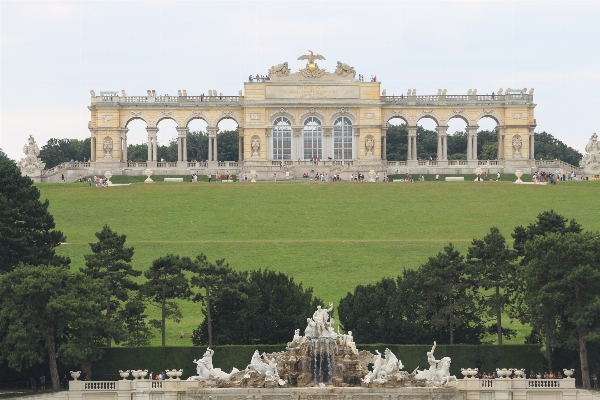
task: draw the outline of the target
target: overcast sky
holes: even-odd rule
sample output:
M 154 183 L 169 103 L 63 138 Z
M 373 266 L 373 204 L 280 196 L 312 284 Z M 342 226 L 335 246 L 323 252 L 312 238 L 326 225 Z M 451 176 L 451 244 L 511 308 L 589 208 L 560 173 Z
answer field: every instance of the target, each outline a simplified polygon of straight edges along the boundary
M 414 87 L 419 95 L 436 94 L 438 89 L 447 89 L 449 94 L 466 94 L 468 89 L 477 88 L 479 94 L 497 92 L 499 88 L 535 88 L 537 131 L 547 131 L 581 152 L 597 126 L 600 104 L 600 2 L 455 2 L 376 2 L 309 2 L 218 2 L 172 1 L 34 2 L 22 1 L 0 1 L 1 66 L 0 109 L 0 146 L 11 158 L 20 159 L 28 134 L 33 134 L 41 148 L 50 138 L 88 138 L 90 91 L 125 90 L 128 95 L 146 95 L 146 90 L 153 89 L 159 94 L 177 94 L 177 89 L 186 89 L 190 96 L 213 90 L 236 96 L 249 74 L 266 74 L 269 67 L 288 60 L 293 70 L 304 65 L 296 59 L 310 49 L 327 57 L 318 64 L 333 71 L 337 60 L 348 63 L 367 78 L 375 74 L 389 95 L 404 93 Z M 159 142 L 164 143 L 176 135 L 175 128 L 166 121 L 160 127 Z M 131 126 L 129 143 L 141 143 L 147 139 L 142 126 Z M 464 130 L 464 122 L 454 119 L 449 131 Z M 493 128 L 493 124 L 481 124 L 483 128 Z

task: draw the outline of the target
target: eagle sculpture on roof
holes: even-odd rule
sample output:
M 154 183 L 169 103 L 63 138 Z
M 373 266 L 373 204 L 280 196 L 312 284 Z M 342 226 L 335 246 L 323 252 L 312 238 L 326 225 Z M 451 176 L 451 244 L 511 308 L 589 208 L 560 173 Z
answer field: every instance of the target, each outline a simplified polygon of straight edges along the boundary
M 317 60 L 325 60 L 325 59 L 322 55 L 318 54 L 314 55 L 313 51 L 309 50 L 307 51 L 311 54 L 306 54 L 299 57 L 298 60 L 307 60 L 307 64 L 314 64 L 314 61 Z

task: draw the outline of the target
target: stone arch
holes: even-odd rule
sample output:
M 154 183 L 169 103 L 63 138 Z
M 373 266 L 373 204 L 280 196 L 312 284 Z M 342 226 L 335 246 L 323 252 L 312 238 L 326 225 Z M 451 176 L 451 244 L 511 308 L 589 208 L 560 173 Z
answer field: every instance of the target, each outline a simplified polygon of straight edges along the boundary
M 472 120 L 470 116 L 466 114 L 463 110 L 454 110 L 446 116 L 444 121 L 446 125 L 451 119 L 456 118 L 462 119 L 465 123 L 469 126 L 475 125 L 474 121 Z
M 411 118 L 408 115 L 401 111 L 399 111 L 395 110 L 390 113 L 386 115 L 383 122 L 385 127 L 391 119 L 395 118 L 399 118 L 405 121 L 406 125 L 410 125 Z
M 242 121 L 241 120 L 233 111 L 229 110 L 222 110 L 221 114 L 215 118 L 213 126 L 218 126 L 219 122 L 224 119 L 231 119 L 235 121 L 237 123 L 238 127 L 242 125 Z
M 295 117 L 293 113 L 286 109 L 282 107 L 272 112 L 269 116 L 269 121 L 270 125 L 273 125 L 275 119 L 281 116 L 283 116 L 289 119 L 292 125 L 296 124 L 295 123 Z
M 324 125 L 325 121 L 326 121 L 326 117 L 324 113 L 318 109 L 314 108 L 311 107 L 311 108 L 305 111 L 301 114 L 300 115 L 300 122 L 302 125 L 304 121 L 307 117 L 311 116 L 315 116 L 319 118 Z
M 429 118 L 434 120 L 438 126 L 442 126 L 442 120 L 439 115 L 438 115 L 432 110 L 423 110 L 423 112 L 418 115 L 414 118 L 414 124 L 416 125 L 419 121 L 420 119 L 425 118 Z
M 193 120 L 197 119 L 201 119 L 205 121 L 209 127 L 210 125 L 211 127 L 211 122 L 209 117 L 205 115 L 202 111 L 193 111 L 190 115 L 185 118 L 183 125 L 183 127 L 188 127 L 189 123 Z
M 502 117 L 493 110 L 483 110 L 483 112 L 476 116 L 474 120 L 477 124 L 479 120 L 485 117 L 489 117 L 495 120 L 499 127 L 500 126 L 504 126 Z
M 352 122 L 354 124 L 356 124 L 356 119 L 357 121 L 356 115 L 353 111 L 347 108 L 340 108 L 332 113 L 330 117 L 330 122 L 333 126 L 334 121 L 339 117 L 341 116 L 345 116 L 349 118 Z
M 180 119 L 174 114 L 172 110 L 168 111 L 163 110 L 154 120 L 154 126 L 156 127 L 160 122 L 161 121 L 165 119 L 170 119 L 174 121 L 175 121 L 178 126 L 182 126 L 181 123 Z
M 150 119 L 140 111 L 141 112 L 136 112 L 132 111 L 132 112 L 124 117 L 123 120 L 122 128 L 127 128 L 127 125 L 133 120 L 138 119 L 142 120 L 146 122 L 147 126 L 150 126 Z

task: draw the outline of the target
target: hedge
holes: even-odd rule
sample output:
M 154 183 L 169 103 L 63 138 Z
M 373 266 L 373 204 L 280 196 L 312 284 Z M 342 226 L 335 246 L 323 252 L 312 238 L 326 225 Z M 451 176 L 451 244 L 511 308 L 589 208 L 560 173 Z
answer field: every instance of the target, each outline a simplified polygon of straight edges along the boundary
M 115 347 L 105 349 L 105 353 L 101 360 L 94 362 L 92 366 L 92 376 L 94 380 L 119 380 L 118 371 L 128 369 L 147 369 L 155 374 L 165 369 L 183 369 L 183 379 L 195 374 L 196 366 L 192 361 L 202 357 L 206 347 L 144 347 L 130 348 Z M 448 356 L 452 359 L 451 373 L 461 377 L 460 368 L 478 367 L 480 371 L 493 371 L 497 368 L 523 368 L 527 370 L 544 371 L 544 360 L 540 345 L 453 345 L 437 345 L 435 355 L 437 359 Z M 213 366 L 228 372 L 234 367 L 242 370 L 248 365 L 255 350 L 270 353 L 285 350 L 285 345 L 231 345 L 229 346 L 211 346 L 215 351 L 213 358 Z M 411 371 L 418 367 L 424 369 L 429 367 L 425 353 L 431 349 L 431 345 L 396 345 L 372 344 L 370 345 L 357 345 L 358 349 L 372 351 L 379 350 L 382 354 L 387 346 L 403 363 L 406 371 Z

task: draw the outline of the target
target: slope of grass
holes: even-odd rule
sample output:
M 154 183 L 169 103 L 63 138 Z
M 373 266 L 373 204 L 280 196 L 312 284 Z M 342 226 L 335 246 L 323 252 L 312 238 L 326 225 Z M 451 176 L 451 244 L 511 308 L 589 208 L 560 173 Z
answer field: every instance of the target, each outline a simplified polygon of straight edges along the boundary
M 515 226 L 531 224 L 540 212 L 551 209 L 578 221 L 588 230 L 600 230 L 600 214 L 591 211 L 598 205 L 599 182 L 565 182 L 555 186 L 515 185 L 509 182 L 426 182 L 412 183 L 320 183 L 312 182 L 290 183 L 175 183 L 135 184 L 106 188 L 89 188 L 83 184 L 40 184 L 42 198 L 48 198 L 57 226 L 67 237 L 67 243 L 59 248 L 58 253 L 71 257 L 73 270 L 84 265 L 83 255 L 90 253 L 89 242 L 97 241 L 94 235 L 105 223 L 118 233 L 127 235 L 127 244 L 136 248 L 132 264 L 136 269 L 146 270 L 153 260 L 168 253 L 193 257 L 203 251 L 210 259 L 225 258 L 235 270 L 267 268 L 289 274 L 306 287 L 311 286 L 319 298 L 336 303 L 357 285 L 373 283 L 384 277 L 395 277 L 405 268 L 415 268 L 450 242 L 465 253 L 472 239 L 484 237 L 491 226 L 497 226 L 508 240 Z M 190 341 L 177 338 L 182 330 L 188 335 L 201 321 L 200 306 L 191 302 L 181 301 L 184 318 L 179 324 L 168 322 L 167 345 L 185 345 Z M 521 342 L 530 329 L 513 323 L 519 334 L 514 342 Z M 158 317 L 158 310 L 150 308 L 151 317 Z M 153 344 L 160 343 L 158 334 Z

